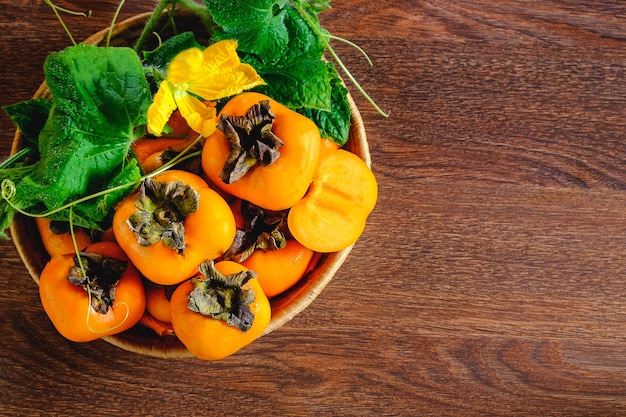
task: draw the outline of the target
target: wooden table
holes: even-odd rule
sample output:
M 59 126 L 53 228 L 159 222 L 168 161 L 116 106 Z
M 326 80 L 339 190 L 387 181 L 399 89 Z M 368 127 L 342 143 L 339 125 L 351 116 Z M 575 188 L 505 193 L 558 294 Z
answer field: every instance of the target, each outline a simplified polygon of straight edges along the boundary
M 336 35 L 351 39 L 366 50 L 374 63 L 372 68 L 356 50 L 337 42 L 335 47 L 368 92 L 392 117 L 383 118 L 352 88 L 366 125 L 375 171 L 380 187 L 380 199 L 364 233 L 341 270 L 312 305 L 285 326 L 224 361 L 162 360 L 125 352 L 102 341 L 74 344 L 60 337 L 43 312 L 36 289 L 11 242 L 1 242 L 0 279 L 0 415 L 178 415 L 376 416 L 387 415 L 508 415 L 551 416 L 626 415 L 626 3 L 619 1 L 343 0 L 321 16 L 324 26 Z M 42 64 L 47 54 L 70 44 L 51 10 L 42 1 L 0 0 L 0 96 L 2 105 L 30 98 L 42 80 Z M 118 1 L 57 1 L 70 9 L 92 8 L 91 18 L 65 17 L 74 36 L 80 40 L 109 24 Z M 4 113 L 0 116 L 1 154 L 9 153 L 14 128 Z M 150 10 L 154 2 L 127 1 L 119 19 Z

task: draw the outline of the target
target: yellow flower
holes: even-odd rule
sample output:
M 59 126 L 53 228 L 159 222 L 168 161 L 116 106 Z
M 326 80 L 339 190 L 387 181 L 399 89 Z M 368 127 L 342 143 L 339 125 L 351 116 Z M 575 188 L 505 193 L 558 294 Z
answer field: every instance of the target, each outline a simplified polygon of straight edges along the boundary
M 225 40 L 217 42 L 203 50 L 196 48 L 191 48 L 180 53 L 169 64 L 166 75 L 166 79 L 162 81 L 152 103 L 148 111 L 148 130 L 151 134 L 160 136 L 171 115 L 177 108 L 192 129 L 206 137 L 216 130 L 216 112 L 215 107 L 202 101 L 212 101 L 231 96 L 265 83 L 251 65 L 241 63 L 236 52 L 237 41 Z

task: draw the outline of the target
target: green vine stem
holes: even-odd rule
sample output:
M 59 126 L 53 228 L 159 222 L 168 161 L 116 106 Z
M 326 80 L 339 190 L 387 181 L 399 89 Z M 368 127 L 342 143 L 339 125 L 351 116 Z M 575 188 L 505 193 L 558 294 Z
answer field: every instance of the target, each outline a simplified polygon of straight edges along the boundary
M 19 163 L 23 163 L 25 159 L 29 156 L 36 154 L 36 149 L 33 147 L 28 147 L 20 150 L 1 163 L 0 164 L 0 172 L 5 169 L 13 168 L 14 170 L 14 165 Z
M 193 13 L 197 16 L 201 18 L 207 27 L 210 28 L 214 23 L 213 19 L 211 15 L 205 7 L 197 3 L 193 0 L 173 0 L 179 4 Z
M 115 330 L 126 323 L 130 314 L 130 308 L 126 302 L 118 303 L 114 304 L 117 306 L 124 306 L 126 309 L 125 316 L 121 322 L 109 328 L 98 330 L 92 328 L 89 322 L 92 308 L 92 296 L 91 285 L 87 285 L 86 288 L 88 296 L 87 302 L 88 304 L 87 313 L 85 317 L 85 326 L 93 333 L 103 333 Z M 89 278 L 84 265 L 77 242 L 74 230 L 73 219 L 73 211 L 70 206 L 69 213 L 69 230 L 75 253 L 82 275 L 85 279 L 89 281 Z
M 44 3 L 51 7 L 61 25 L 68 36 L 73 45 L 76 45 L 76 42 L 69 29 L 63 20 L 59 12 L 65 13 L 70 15 L 87 17 L 91 17 L 91 9 L 87 13 L 83 12 L 78 12 L 63 8 L 56 5 L 50 0 L 44 0 Z
M 110 44 L 110 41 L 113 33 L 113 29 L 117 20 L 119 16 L 119 14 L 125 2 L 125 0 L 121 0 L 117 8 L 111 23 L 109 29 L 106 40 L 106 44 L 107 48 Z
M 159 168 L 147 174 L 136 180 L 97 192 L 70 202 L 62 206 L 43 213 L 30 213 L 22 209 L 10 200 L 16 195 L 16 188 L 14 183 L 8 179 L 4 179 L 0 184 L 0 195 L 13 209 L 22 214 L 29 217 L 35 217 L 39 218 L 48 217 L 59 212 L 69 209 L 71 215 L 71 208 L 76 205 L 113 192 L 123 190 L 130 187 L 139 185 L 144 179 L 153 177 L 169 169 L 173 166 L 177 164 L 200 155 L 202 151 L 188 153 L 202 138 L 201 134 L 179 154 L 175 157 Z
M 373 66 L 373 62 L 371 60 L 369 56 L 360 46 L 349 40 L 344 38 L 333 35 L 329 33 L 326 36 L 330 39 L 339 41 L 349 45 L 359 51 L 365 58 L 370 66 Z
M 188 10 L 200 18 L 210 31 L 214 23 L 212 17 L 205 8 L 197 3 L 193 0 L 160 0 L 150 17 L 138 39 L 134 47 L 135 52 L 139 52 L 150 35 L 154 33 L 154 29 L 160 17 L 168 5 L 171 5 L 170 19 L 172 16 L 173 12 L 177 5 L 178 5 Z
M 364 97 L 377 111 L 380 114 L 384 117 L 389 117 L 389 114 L 383 111 L 378 105 L 369 95 L 347 68 L 330 44 L 328 38 L 331 38 L 324 34 L 306 11 L 298 4 L 294 5 L 303 18 L 308 22 L 310 26 L 320 37 L 325 44 L 326 48 L 333 58 L 355 87 Z
M 134 47 L 135 52 L 139 52 L 149 35 L 153 32 L 157 22 L 165 8 L 173 1 L 171 0 L 160 0 L 146 24 L 136 43 Z

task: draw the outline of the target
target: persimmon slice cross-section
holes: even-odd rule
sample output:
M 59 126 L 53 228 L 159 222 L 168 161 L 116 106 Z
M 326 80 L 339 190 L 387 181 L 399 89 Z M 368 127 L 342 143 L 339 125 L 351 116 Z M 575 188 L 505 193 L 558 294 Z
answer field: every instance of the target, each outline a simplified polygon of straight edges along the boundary
M 290 209 L 288 216 L 288 226 L 291 233 L 302 245 L 316 252 L 335 252 L 346 248 L 355 243 L 364 230 L 367 218 L 375 206 L 378 194 L 377 182 L 371 170 L 358 156 L 342 149 L 322 151 L 313 181 L 306 195 Z

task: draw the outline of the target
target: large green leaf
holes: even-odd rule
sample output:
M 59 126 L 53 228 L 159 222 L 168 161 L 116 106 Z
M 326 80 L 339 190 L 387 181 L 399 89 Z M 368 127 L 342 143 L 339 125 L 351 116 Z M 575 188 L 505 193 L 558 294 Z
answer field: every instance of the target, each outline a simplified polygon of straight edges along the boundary
M 147 109 L 151 102 L 151 95 L 138 56 L 129 48 L 106 48 L 83 45 L 78 45 L 50 55 L 44 65 L 46 82 L 53 96 L 50 114 L 40 134 L 38 143 L 40 158 L 36 163 L 32 173 L 17 183 L 15 201 L 24 210 L 43 211 L 57 208 L 78 198 L 107 188 L 123 177 L 125 181 L 139 178 L 139 169 L 133 164 L 129 165 L 126 157 L 130 145 L 137 136 L 136 128 L 146 124 Z M 90 213 L 90 219 L 78 223 L 86 227 L 99 227 L 106 216 L 105 209 Z

